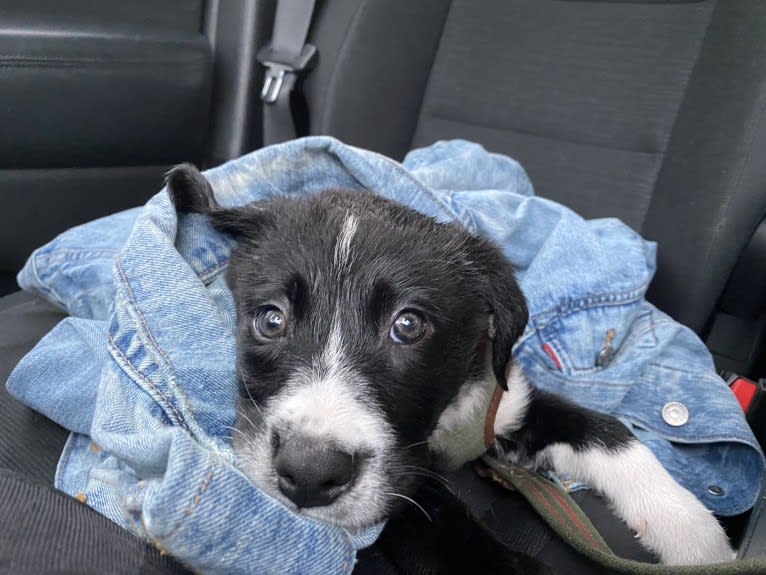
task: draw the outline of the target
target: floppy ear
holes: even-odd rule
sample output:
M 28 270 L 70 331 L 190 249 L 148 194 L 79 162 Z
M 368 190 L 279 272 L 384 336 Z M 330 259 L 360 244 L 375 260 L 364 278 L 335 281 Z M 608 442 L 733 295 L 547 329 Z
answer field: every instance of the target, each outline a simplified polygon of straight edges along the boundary
M 507 391 L 506 368 L 511 358 L 511 350 L 517 339 L 522 335 L 528 320 L 528 311 L 525 299 L 515 279 L 513 267 L 498 247 L 484 238 L 474 237 L 471 253 L 472 259 L 484 281 L 482 288 L 484 298 L 491 314 L 490 335 L 492 342 L 492 365 L 498 384 Z
M 208 214 L 211 210 L 220 208 L 215 199 L 211 185 L 203 175 L 193 164 L 185 163 L 172 167 L 165 175 L 164 183 L 167 187 L 171 200 L 179 213 L 199 213 Z
M 252 204 L 233 208 L 223 208 L 217 202 L 211 185 L 201 172 L 194 165 L 187 163 L 183 163 L 172 168 L 165 174 L 165 182 L 172 202 L 179 213 L 200 213 L 208 216 L 213 226 L 220 231 L 229 234 L 255 237 L 269 218 L 267 211 Z

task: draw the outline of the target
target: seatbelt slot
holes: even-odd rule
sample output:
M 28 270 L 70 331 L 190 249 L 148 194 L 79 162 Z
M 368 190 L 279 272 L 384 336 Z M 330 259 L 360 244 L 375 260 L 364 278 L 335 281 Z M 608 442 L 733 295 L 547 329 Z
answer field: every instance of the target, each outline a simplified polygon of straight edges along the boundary
M 257 56 L 258 61 L 266 67 L 264 81 L 260 96 L 263 102 L 270 104 L 276 102 L 283 86 L 286 74 L 295 74 L 311 67 L 317 51 L 316 47 L 310 44 L 304 44 L 297 56 L 283 51 L 274 50 L 271 46 L 267 46 L 260 50 Z
M 737 398 L 744 412 L 747 412 L 758 391 L 758 387 L 756 383 L 744 378 L 740 377 L 730 384 L 730 388 Z
M 737 374 L 725 372 L 722 374 L 730 389 L 738 401 L 744 413 L 749 417 L 760 402 L 764 391 L 763 381 L 759 382 L 755 382 Z
M 316 0 L 277 0 L 276 10 L 270 43 L 258 52 L 257 59 L 266 69 L 260 97 L 263 103 L 263 145 L 276 144 L 296 138 L 302 130 L 296 123 L 297 118 L 293 116 L 292 95 L 298 84 L 298 75 L 306 71 L 315 62 L 317 51 L 316 47 L 306 42 L 315 8 Z

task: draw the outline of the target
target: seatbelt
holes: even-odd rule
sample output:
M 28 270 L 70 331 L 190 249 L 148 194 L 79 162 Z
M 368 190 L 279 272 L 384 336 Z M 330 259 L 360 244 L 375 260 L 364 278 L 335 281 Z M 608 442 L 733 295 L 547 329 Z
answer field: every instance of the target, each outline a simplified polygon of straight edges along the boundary
M 490 470 L 477 469 L 480 475 L 491 478 L 504 487 L 518 491 L 541 517 L 561 538 L 578 552 L 592 561 L 594 565 L 594 574 L 633 575 L 763 575 L 766 571 L 766 557 L 750 558 L 725 563 L 704 565 L 675 566 L 660 564 L 644 563 L 619 557 L 612 552 L 589 519 L 572 498 L 558 485 L 523 467 L 486 455 L 479 460 Z
M 315 0 L 278 0 L 276 10 L 272 35 L 269 45 L 260 50 L 257 56 L 258 61 L 266 67 L 264 82 L 260 97 L 263 103 L 263 123 L 264 145 L 280 143 L 297 137 L 296 125 L 291 111 L 290 100 L 298 75 L 312 64 L 317 51 L 315 46 L 306 43 L 308 32 L 315 6 Z

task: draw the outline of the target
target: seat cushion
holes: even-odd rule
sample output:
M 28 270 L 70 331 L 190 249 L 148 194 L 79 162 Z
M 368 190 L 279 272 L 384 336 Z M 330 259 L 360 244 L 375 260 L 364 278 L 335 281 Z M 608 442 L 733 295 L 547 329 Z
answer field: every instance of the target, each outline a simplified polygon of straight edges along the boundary
M 43 300 L 22 291 L 0 298 L 0 388 L 0 470 L 14 471 L 32 480 L 46 484 L 52 484 L 56 467 L 68 432 L 48 419 L 20 403 L 6 392 L 5 382 L 12 370 L 24 354 L 44 335 L 65 316 L 64 312 Z
M 67 574 L 158 575 L 180 575 L 190 573 L 177 562 L 76 500 L 50 488 L 30 481 L 25 477 L 8 471 L 0 470 L 0 542 L 0 575 Z

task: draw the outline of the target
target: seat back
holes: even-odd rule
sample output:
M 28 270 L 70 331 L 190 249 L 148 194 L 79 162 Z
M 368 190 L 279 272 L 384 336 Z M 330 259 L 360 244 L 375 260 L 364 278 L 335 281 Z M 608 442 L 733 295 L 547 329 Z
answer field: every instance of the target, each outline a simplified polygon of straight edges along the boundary
M 6 0 L 0 4 L 0 142 L 0 295 L 17 289 L 14 277 L 31 251 L 67 228 L 142 203 L 161 187 L 162 175 L 173 163 L 202 160 L 210 105 L 213 59 L 209 40 L 202 34 L 204 3 L 200 0 L 102 0 L 96 3 L 83 0 Z
M 469 138 L 492 150 L 510 155 L 525 165 L 538 194 L 564 203 L 588 218 L 616 216 L 659 245 L 658 268 L 649 296 L 663 310 L 703 334 L 743 247 L 766 213 L 766 122 L 762 113 L 766 100 L 766 4 L 758 0 L 722 1 L 632 1 L 504 0 L 420 0 L 337 0 L 321 4 L 311 38 L 320 51 L 319 65 L 304 82 L 313 133 L 326 134 L 400 158 L 411 148 L 447 138 Z

